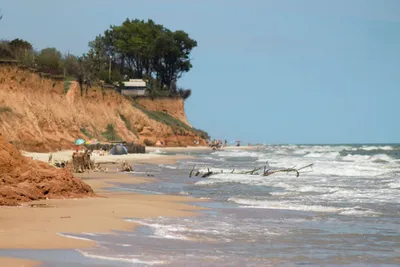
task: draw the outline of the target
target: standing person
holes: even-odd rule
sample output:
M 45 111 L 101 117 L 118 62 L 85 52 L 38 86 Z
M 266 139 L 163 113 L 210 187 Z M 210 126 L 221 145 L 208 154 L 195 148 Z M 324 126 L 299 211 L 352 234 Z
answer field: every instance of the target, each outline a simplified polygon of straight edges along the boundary
M 225 148 L 227 145 L 227 140 L 225 138 L 224 143 Z

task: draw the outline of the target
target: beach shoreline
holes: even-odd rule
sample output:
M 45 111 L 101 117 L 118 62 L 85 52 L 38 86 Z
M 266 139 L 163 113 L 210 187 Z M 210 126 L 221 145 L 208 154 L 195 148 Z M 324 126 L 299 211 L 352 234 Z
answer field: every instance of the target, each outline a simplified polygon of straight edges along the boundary
M 96 197 L 77 199 L 51 199 L 24 203 L 17 207 L 0 207 L 1 216 L 0 223 L 0 249 L 73 249 L 88 248 L 96 246 L 95 242 L 88 240 L 72 238 L 68 238 L 68 234 L 78 234 L 86 232 L 108 233 L 114 231 L 133 231 L 138 224 L 125 221 L 124 218 L 155 218 L 160 216 L 173 217 L 179 217 L 198 216 L 196 212 L 205 209 L 188 203 L 205 201 L 185 196 L 161 195 L 144 195 L 133 192 L 109 191 L 105 188 L 111 188 L 116 184 L 135 184 L 153 182 L 158 182 L 154 177 L 138 177 L 128 173 L 119 172 L 119 164 L 113 163 L 106 163 L 107 172 L 98 172 L 74 174 L 91 186 L 97 195 Z M 181 154 L 173 155 L 145 154 L 131 154 L 111 157 L 118 162 L 125 160 L 130 164 L 176 164 L 177 160 L 191 158 Z M 22 259 L 3 257 L 0 261 L 1 266 L 40 266 L 40 262 Z M 25 153 L 25 155 L 46 162 L 50 153 Z M 58 156 L 66 156 L 69 152 L 61 151 Z M 105 156 L 104 162 L 109 161 L 109 156 Z

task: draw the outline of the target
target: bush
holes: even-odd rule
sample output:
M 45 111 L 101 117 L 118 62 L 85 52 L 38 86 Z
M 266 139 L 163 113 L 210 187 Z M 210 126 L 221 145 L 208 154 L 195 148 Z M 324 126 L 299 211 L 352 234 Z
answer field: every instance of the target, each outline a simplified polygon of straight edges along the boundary
M 15 59 L 15 56 L 10 46 L 8 41 L 1 41 L 0 44 L 0 59 L 4 60 L 8 60 Z
M 204 139 L 208 139 L 209 137 L 208 133 L 204 131 L 191 127 L 183 122 L 168 114 L 164 112 L 147 110 L 141 106 L 140 105 L 136 105 L 134 104 L 135 107 L 139 109 L 144 113 L 150 118 L 157 121 L 167 125 L 170 126 L 175 134 L 179 131 L 181 135 L 185 130 L 193 132 L 199 136 Z
M 185 100 L 190 97 L 191 93 L 191 89 L 179 89 L 178 92 L 179 96 L 183 98 Z
M 117 132 L 116 132 L 114 127 L 113 124 L 108 124 L 105 132 L 102 133 L 103 137 L 107 139 L 105 140 L 112 141 L 121 140 L 121 137 L 118 136 Z
M 3 113 L 8 112 L 12 112 L 12 109 L 10 107 L 4 106 L 0 106 L 0 114 Z
M 137 130 L 132 126 L 130 122 L 123 114 L 119 113 L 119 115 L 122 121 L 124 121 L 126 128 L 133 133 L 138 137 L 139 137 Z
M 80 131 L 86 136 L 91 139 L 93 138 L 93 135 L 86 130 L 86 128 L 81 128 Z
M 52 74 L 61 74 L 63 73 L 62 66 L 62 56 L 60 52 L 55 48 L 46 48 L 42 50 L 41 51 L 36 60 L 37 66 L 38 64 L 39 71 Z
M 62 64 L 66 71 L 67 75 L 74 77 L 77 77 L 79 73 L 80 68 L 78 59 L 76 56 L 72 55 L 67 55 L 63 60 Z

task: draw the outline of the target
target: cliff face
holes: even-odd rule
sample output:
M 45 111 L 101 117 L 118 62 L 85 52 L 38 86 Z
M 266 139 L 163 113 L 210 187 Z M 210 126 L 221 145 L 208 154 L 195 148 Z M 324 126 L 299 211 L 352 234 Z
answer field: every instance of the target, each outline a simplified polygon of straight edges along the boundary
M 106 142 L 110 135 L 107 129 L 114 128 L 113 138 L 139 143 L 154 143 L 158 140 L 166 140 L 169 146 L 179 146 L 192 145 L 194 140 L 200 140 L 200 144 L 205 144 L 205 140 L 199 137 L 200 133 L 193 129 L 188 125 L 184 111 L 184 102 L 180 99 L 168 99 L 156 100 L 144 99 L 138 100 L 136 104 L 112 90 L 103 91 L 99 88 L 90 88 L 87 96 L 80 96 L 80 88 L 76 82 L 67 83 L 40 77 L 38 74 L 13 66 L 0 66 L 0 131 L 7 140 L 11 141 L 20 149 L 31 151 L 51 151 L 59 149 L 70 149 L 74 140 L 78 138 L 89 139 L 93 137 Z
M 141 105 L 148 110 L 152 111 L 165 112 L 183 122 L 189 126 L 191 126 L 187 120 L 186 115 L 184 109 L 184 100 L 180 98 L 166 98 L 156 99 L 152 100 L 148 98 L 137 98 L 136 102 Z

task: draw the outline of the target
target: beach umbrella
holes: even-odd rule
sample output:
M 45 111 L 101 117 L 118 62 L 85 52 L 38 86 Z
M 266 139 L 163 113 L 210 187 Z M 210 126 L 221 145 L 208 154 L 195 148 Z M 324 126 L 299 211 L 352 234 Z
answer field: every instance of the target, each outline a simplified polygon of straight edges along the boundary
M 119 155 L 128 154 L 128 151 L 126 147 L 120 144 L 115 145 L 112 149 L 111 149 L 109 153 L 112 155 Z
M 85 145 L 95 145 L 101 143 L 96 139 L 92 139 L 87 141 L 86 140 Z
M 85 143 L 85 140 L 80 138 L 80 139 L 75 140 L 74 145 L 81 145 Z

